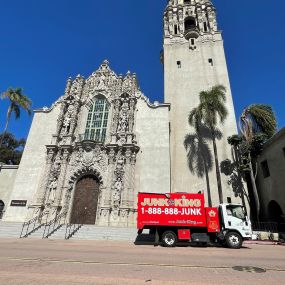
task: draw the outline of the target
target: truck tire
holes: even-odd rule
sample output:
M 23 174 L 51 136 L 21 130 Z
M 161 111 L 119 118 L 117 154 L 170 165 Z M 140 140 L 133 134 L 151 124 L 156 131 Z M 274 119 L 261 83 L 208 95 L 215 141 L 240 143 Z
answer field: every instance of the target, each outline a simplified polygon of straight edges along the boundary
M 177 242 L 177 235 L 172 231 L 165 231 L 162 235 L 162 240 L 163 246 L 168 247 L 175 247 L 175 246 Z
M 229 248 L 236 249 L 240 249 L 242 245 L 243 241 L 243 240 L 240 234 L 239 234 L 235 232 L 228 232 L 226 235 L 226 244 Z

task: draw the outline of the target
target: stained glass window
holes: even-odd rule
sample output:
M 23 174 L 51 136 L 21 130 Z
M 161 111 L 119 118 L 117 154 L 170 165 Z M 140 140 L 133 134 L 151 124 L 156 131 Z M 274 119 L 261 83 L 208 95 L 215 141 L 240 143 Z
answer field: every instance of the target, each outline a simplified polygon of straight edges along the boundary
M 106 138 L 108 121 L 109 109 L 109 105 L 107 101 L 104 97 L 97 97 L 96 100 L 90 109 L 88 114 L 86 128 L 84 138 L 86 140 L 90 140 L 98 142 L 104 143 Z

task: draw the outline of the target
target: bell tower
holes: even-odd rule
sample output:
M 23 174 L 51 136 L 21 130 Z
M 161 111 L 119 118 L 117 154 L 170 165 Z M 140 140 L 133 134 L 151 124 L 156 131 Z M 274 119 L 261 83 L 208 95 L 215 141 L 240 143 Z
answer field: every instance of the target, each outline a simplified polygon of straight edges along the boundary
M 220 162 L 226 159 L 231 159 L 231 149 L 227 142 L 227 137 L 237 133 L 236 121 L 228 73 L 223 44 L 222 34 L 217 25 L 216 14 L 216 10 L 211 1 L 205 0 L 169 0 L 164 13 L 164 41 L 163 50 L 161 57 L 164 67 L 164 81 L 165 103 L 171 103 L 170 120 L 171 136 L 170 134 L 171 152 L 171 187 L 173 192 L 192 192 L 196 193 L 200 191 L 206 193 L 206 186 L 205 177 L 198 177 L 189 170 L 189 163 L 184 145 L 185 136 L 195 131 L 189 127 L 188 120 L 188 116 L 191 110 L 199 105 L 199 93 L 212 87 L 218 84 L 225 85 L 227 92 L 227 101 L 226 105 L 229 113 L 228 117 L 225 123 L 219 127 L 223 135 L 222 139 L 218 140 L 218 153 Z M 210 170 L 209 175 L 213 205 L 218 205 L 218 197 L 217 184 L 214 161 L 213 158 L 213 168 Z M 234 196 L 233 190 L 228 184 L 228 177 L 222 174 L 222 183 L 225 202 Z M 213 156 L 212 145 L 209 140 L 208 144 Z

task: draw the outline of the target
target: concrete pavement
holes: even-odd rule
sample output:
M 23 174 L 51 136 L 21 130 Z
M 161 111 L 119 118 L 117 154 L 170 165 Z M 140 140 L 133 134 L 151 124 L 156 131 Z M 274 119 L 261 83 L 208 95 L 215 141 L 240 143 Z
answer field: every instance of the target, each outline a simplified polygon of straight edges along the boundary
M 58 284 L 99 284 L 171 284 L 175 285 L 190 284 L 257 284 L 261 283 L 272 284 L 283 283 L 285 279 L 285 247 L 276 245 L 265 245 L 247 244 L 245 248 L 238 250 L 233 250 L 222 248 L 207 248 L 187 247 L 167 248 L 144 245 L 137 246 L 128 242 L 76 241 L 44 240 L 28 239 L 24 240 L 14 239 L 0 239 L 0 285 L 36 284 L 40 285 L 47 284 L 51 285 Z M 256 273 L 252 267 L 264 268 L 266 273 Z M 244 271 L 233 270 L 236 266 L 241 266 L 236 269 Z

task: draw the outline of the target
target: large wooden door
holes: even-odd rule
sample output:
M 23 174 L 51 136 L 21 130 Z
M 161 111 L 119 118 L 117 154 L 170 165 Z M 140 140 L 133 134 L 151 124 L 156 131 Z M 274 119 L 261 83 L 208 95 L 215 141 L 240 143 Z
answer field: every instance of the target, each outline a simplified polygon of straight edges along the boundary
M 98 200 L 99 192 L 99 184 L 97 179 L 93 176 L 85 176 L 78 181 L 75 188 L 72 211 L 71 216 L 70 223 L 77 224 L 95 224 L 96 218 Z

